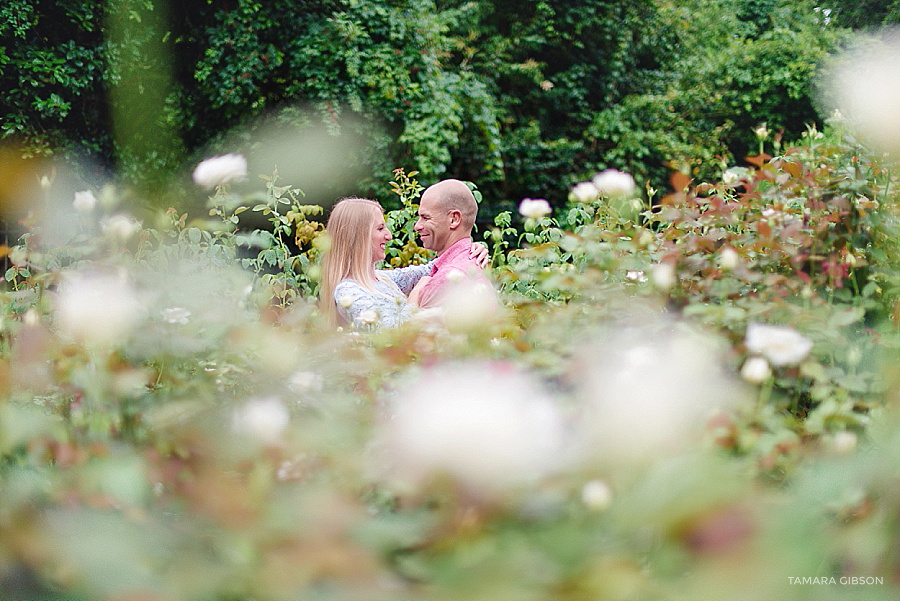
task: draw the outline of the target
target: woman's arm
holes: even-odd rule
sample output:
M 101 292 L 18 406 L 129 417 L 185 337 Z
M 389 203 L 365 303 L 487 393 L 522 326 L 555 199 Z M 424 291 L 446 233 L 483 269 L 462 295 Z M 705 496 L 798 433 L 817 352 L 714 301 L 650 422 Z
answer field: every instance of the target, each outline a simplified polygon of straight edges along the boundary
M 354 281 L 350 280 L 344 280 L 335 287 L 334 298 L 339 312 L 354 329 L 367 331 L 379 329 L 383 327 L 395 327 L 409 319 L 415 306 L 400 298 L 393 298 L 375 293 L 364 288 Z
M 381 270 L 378 271 L 391 279 L 405 295 L 409 295 L 412 290 L 422 277 L 430 275 L 433 266 L 434 260 L 422 265 L 415 265 L 406 267 Z

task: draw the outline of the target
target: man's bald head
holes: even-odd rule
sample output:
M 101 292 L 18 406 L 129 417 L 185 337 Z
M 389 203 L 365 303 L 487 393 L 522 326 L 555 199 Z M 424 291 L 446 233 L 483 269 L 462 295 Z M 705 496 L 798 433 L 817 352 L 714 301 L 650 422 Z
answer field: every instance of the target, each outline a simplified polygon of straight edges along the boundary
M 422 196 L 423 203 L 428 198 L 434 198 L 439 208 L 444 211 L 458 210 L 462 218 L 461 228 L 470 233 L 477 216 L 478 206 L 473 194 L 465 183 L 456 179 L 447 179 L 434 184 L 425 190 Z
M 477 202 L 466 184 L 459 180 L 449 179 L 437 183 L 426 189 L 421 198 L 418 213 L 419 217 L 414 228 L 419 235 L 425 248 L 441 254 L 457 241 L 470 237 L 477 213 Z

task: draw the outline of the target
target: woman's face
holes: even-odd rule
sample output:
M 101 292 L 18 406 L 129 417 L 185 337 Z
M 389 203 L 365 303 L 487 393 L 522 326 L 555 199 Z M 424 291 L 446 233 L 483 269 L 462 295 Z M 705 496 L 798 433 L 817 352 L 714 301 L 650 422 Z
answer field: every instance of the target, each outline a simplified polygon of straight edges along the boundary
M 373 208 L 375 215 L 371 233 L 372 255 L 372 259 L 373 263 L 383 260 L 385 256 L 386 243 L 392 239 L 392 233 L 387 229 L 382 212 L 376 208 Z

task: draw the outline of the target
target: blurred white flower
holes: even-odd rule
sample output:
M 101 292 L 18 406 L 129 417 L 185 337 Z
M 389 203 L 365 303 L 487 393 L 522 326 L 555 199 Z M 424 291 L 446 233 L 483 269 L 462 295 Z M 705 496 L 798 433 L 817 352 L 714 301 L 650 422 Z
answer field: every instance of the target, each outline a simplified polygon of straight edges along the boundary
M 247 434 L 269 444 L 278 442 L 287 426 L 290 418 L 288 410 L 282 402 L 277 397 L 264 397 L 250 400 L 242 407 L 235 411 L 233 418 L 233 427 L 235 431 Z
M 772 376 L 772 371 L 768 362 L 764 357 L 754 356 L 748 358 L 744 363 L 741 370 L 741 375 L 744 380 L 754 384 L 760 384 L 768 380 Z
M 45 191 L 50 189 L 52 185 L 52 180 L 48 175 L 43 175 L 40 179 L 40 187 Z
M 682 323 L 667 324 L 663 322 L 609 333 L 582 349 L 571 373 L 583 406 L 576 434 L 575 460 L 589 463 L 600 461 L 614 467 L 649 461 L 666 454 L 679 451 L 700 440 L 709 416 L 717 409 L 724 409 L 741 398 L 737 379 L 730 376 L 720 359 L 728 347 L 724 342 L 701 333 Z
M 496 322 L 500 313 L 500 304 L 496 293 L 489 283 L 468 278 L 450 284 L 442 300 L 444 325 L 451 331 L 476 330 L 484 328 L 488 324 Z
M 347 309 L 353 304 L 353 298 L 348 295 L 346 295 L 339 298 L 338 301 L 339 304 L 342 308 Z
M 600 192 L 593 182 L 580 182 L 571 189 L 570 194 L 570 198 L 581 203 L 590 203 L 596 201 L 600 194 Z
M 722 175 L 722 181 L 727 185 L 733 185 L 739 181 L 741 176 L 732 169 L 726 169 Z
M 554 87 L 554 83 L 548 80 L 543 80 L 540 84 L 541 89 L 545 91 L 548 91 Z
M 23 267 L 27 262 L 28 256 L 28 252 L 24 246 L 14 246 L 9 251 L 8 258 L 12 264 L 18 267 Z
M 375 324 L 378 320 L 378 314 L 373 310 L 366 310 L 361 312 L 359 316 L 359 320 L 362 324 L 367 325 L 371 325 Z
M 187 309 L 179 307 L 170 307 L 172 308 L 167 308 L 162 311 L 162 315 L 164 320 L 171 324 L 179 324 L 183 325 L 188 323 L 188 319 L 192 313 Z
M 320 374 L 310 371 L 299 371 L 292 374 L 288 382 L 289 389 L 297 393 L 301 393 L 315 391 L 321 391 L 323 384 L 323 378 Z
M 651 273 L 653 283 L 662 291 L 667 291 L 671 289 L 676 282 L 676 272 L 674 264 L 670 262 L 663 262 L 653 266 Z
M 850 124 L 868 141 L 884 152 L 900 153 L 900 69 L 896 68 L 900 60 L 900 38 L 895 30 L 877 41 L 873 41 L 850 52 L 841 57 L 831 75 L 832 80 L 827 88 L 835 93 L 833 101 Z
M 380 435 L 382 446 L 388 454 L 389 475 L 398 483 L 419 487 L 431 476 L 440 475 L 450 476 L 474 493 L 489 496 L 541 479 L 557 468 L 565 435 L 562 418 L 554 402 L 538 381 L 507 363 L 472 362 L 441 365 L 425 369 L 398 391 L 392 407 L 394 415 L 383 423 Z
M 94 210 L 97 205 L 98 201 L 94 194 L 89 190 L 74 193 L 73 207 L 77 212 L 84 213 L 88 213 Z
M 581 495 L 582 503 L 589 509 L 596 511 L 602 511 L 608 508 L 612 501 L 613 496 L 611 488 L 604 482 L 600 480 L 591 480 L 583 486 Z
M 726 270 L 733 270 L 738 266 L 739 260 L 739 254 L 734 248 L 726 246 L 719 251 L 718 262 L 721 267 Z
M 67 273 L 59 287 L 56 310 L 60 329 L 78 341 L 103 344 L 115 342 L 127 336 L 143 312 L 137 293 L 124 277 L 98 273 Z
M 636 186 L 634 179 L 630 174 L 613 169 L 608 169 L 594 176 L 592 182 L 596 187 L 601 195 L 612 198 L 626 196 L 630 196 L 635 192 Z
M 40 317 L 38 313 L 34 308 L 30 308 L 23 316 L 23 321 L 27 326 L 32 327 L 38 325 L 40 322 Z
M 647 278 L 643 271 L 637 270 L 631 270 L 626 272 L 626 279 L 632 281 L 636 281 L 642 283 L 647 281 Z
M 527 198 L 522 200 L 519 206 L 519 210 L 520 214 L 527 218 L 538 219 L 551 213 L 552 209 L 547 201 L 543 199 L 531 199 Z
M 247 176 L 247 160 L 240 154 L 227 154 L 207 159 L 199 163 L 193 172 L 192 176 L 193 180 L 197 185 L 206 189 L 212 189 L 218 186 L 242 180 Z
M 831 438 L 831 446 L 837 453 L 844 454 L 849 453 L 856 449 L 858 442 L 858 437 L 853 431 L 843 430 L 835 433 Z
M 123 242 L 127 240 L 141 229 L 141 223 L 137 221 L 132 217 L 122 214 L 118 214 L 104 220 L 101 224 L 101 228 L 103 233 L 116 240 Z
M 809 353 L 813 345 L 812 341 L 790 327 L 775 326 L 751 322 L 748 326 L 745 338 L 745 346 L 752 352 L 764 355 L 774 366 L 796 365 L 803 361 Z

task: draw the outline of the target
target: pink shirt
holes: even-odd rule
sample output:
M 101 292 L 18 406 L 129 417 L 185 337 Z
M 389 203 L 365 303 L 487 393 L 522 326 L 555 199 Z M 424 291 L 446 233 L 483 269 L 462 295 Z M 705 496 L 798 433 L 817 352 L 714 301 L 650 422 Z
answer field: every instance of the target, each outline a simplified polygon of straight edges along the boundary
M 448 275 L 456 270 L 478 281 L 489 282 L 483 271 L 469 255 L 473 240 L 467 237 L 457 241 L 435 260 L 432 268 L 431 279 L 422 289 L 419 299 L 419 306 L 424 307 L 432 307 L 440 305 L 441 297 L 448 282 Z

